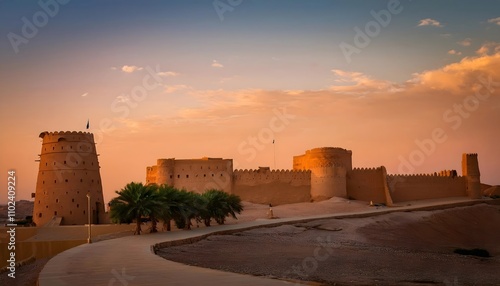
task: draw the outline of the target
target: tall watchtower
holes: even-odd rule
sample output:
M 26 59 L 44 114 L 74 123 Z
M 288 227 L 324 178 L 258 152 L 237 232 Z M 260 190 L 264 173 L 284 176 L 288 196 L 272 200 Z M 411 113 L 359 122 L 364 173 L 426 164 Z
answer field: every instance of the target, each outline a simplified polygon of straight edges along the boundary
M 478 157 L 476 153 L 468 154 L 463 153 L 462 158 L 462 174 L 466 179 L 466 192 L 469 197 L 473 199 L 478 199 L 482 197 L 481 185 L 480 180 L 480 173 L 478 163 Z
M 33 219 L 37 226 L 43 226 L 50 222 L 54 225 L 82 225 L 88 223 L 88 195 L 90 195 L 90 206 L 92 217 L 92 223 L 96 224 L 104 220 L 104 202 L 98 161 L 93 134 L 85 132 L 61 132 L 42 132 L 39 136 L 42 140 L 42 144 L 36 188 Z

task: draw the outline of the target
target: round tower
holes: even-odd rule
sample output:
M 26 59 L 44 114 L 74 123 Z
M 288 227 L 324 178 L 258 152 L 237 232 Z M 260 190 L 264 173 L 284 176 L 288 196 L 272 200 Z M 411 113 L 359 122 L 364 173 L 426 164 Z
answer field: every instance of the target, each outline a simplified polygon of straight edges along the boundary
M 322 200 L 332 198 L 333 196 L 347 198 L 346 173 L 352 170 L 352 151 L 341 148 L 327 147 L 322 148 L 317 148 L 309 150 L 303 155 L 294 157 L 294 170 L 311 170 L 311 198 L 314 200 Z
M 43 132 L 38 136 L 43 139 L 39 163 L 39 170 L 37 180 L 33 215 L 33 219 L 37 226 L 52 225 L 82 225 L 88 223 L 88 198 L 86 194 L 90 195 L 90 206 L 92 217 L 92 223 L 97 224 L 103 221 L 105 214 L 101 180 L 98 161 L 93 134 L 85 132 Z
M 474 154 L 462 154 L 462 174 L 466 179 L 467 184 L 466 188 L 466 192 L 468 196 L 472 199 L 480 199 L 482 196 L 481 186 L 480 179 L 480 173 L 478 163 L 478 158 L 477 154 L 473 153 Z
M 174 176 L 175 160 L 176 159 L 173 158 L 169 159 L 158 159 L 157 162 L 157 168 L 156 183 L 159 185 L 166 184 L 170 186 L 174 186 Z

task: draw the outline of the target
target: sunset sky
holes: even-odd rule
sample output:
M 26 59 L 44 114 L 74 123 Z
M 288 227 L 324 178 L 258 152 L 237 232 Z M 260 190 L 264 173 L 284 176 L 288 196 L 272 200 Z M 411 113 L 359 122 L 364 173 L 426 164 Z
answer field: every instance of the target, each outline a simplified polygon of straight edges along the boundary
M 146 167 L 155 164 L 158 158 L 180 158 L 221 157 L 234 159 L 235 168 L 256 168 L 260 166 L 283 169 L 292 169 L 292 157 L 312 148 L 330 146 L 352 150 L 354 167 L 386 166 L 389 173 L 429 173 L 445 169 L 456 169 L 461 175 L 461 153 L 478 153 L 482 183 L 500 184 L 500 1 L 411 1 L 250 0 L 94 1 L 43 0 L 39 1 L 0 1 L 0 124 L 2 133 L 0 143 L 0 185 L 6 190 L 7 169 L 17 170 L 18 188 L 17 199 L 28 199 L 35 190 L 41 141 L 38 135 L 43 131 L 84 131 L 88 119 L 97 142 L 105 200 L 110 200 L 118 190 L 131 181 L 145 181 Z M 2 192 L 0 203 L 7 201 Z

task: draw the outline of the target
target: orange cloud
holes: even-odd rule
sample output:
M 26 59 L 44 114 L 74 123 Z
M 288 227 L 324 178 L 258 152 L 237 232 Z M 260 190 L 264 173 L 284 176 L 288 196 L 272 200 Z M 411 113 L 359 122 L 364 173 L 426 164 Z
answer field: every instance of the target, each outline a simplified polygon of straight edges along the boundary
M 344 71 L 337 69 L 333 69 L 332 72 L 334 74 L 335 80 L 336 85 L 331 86 L 330 89 L 335 92 L 347 94 L 361 95 L 365 95 L 370 93 L 383 92 L 392 92 L 399 91 L 400 89 L 397 84 L 388 81 L 376 80 L 362 73 L 358 72 L 350 72 Z
M 480 50 L 480 57 L 467 57 L 461 60 L 460 62 L 451 64 L 439 69 L 428 71 L 426 71 L 416 75 L 412 81 L 418 83 L 418 87 L 433 90 L 438 90 L 461 94 L 465 92 L 470 92 L 480 76 L 490 77 L 495 81 L 500 81 L 500 52 L 499 47 L 491 44 L 486 44 Z M 494 50 L 495 54 L 487 55 L 490 50 Z

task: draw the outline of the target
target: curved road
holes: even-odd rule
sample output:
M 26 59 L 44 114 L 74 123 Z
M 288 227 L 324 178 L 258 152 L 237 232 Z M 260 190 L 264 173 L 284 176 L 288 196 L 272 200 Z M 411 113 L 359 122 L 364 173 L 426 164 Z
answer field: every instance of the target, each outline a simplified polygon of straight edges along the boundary
M 153 245 L 163 242 L 199 237 L 204 235 L 253 228 L 261 226 L 270 226 L 293 222 L 327 218 L 352 217 L 357 217 L 382 214 L 397 211 L 419 210 L 433 208 L 443 208 L 475 204 L 484 201 L 463 199 L 446 204 L 442 202 L 433 202 L 404 207 L 372 209 L 368 211 L 353 213 L 343 213 L 306 217 L 255 221 L 231 225 L 214 226 L 207 228 L 200 228 L 189 231 L 178 231 L 126 237 L 102 241 L 91 244 L 85 244 L 68 250 L 57 255 L 48 262 L 40 273 L 38 281 L 40 286 L 83 285 L 190 285 L 293 285 L 294 283 L 274 279 L 226 272 L 186 265 L 164 259 L 154 254 L 151 249 Z

